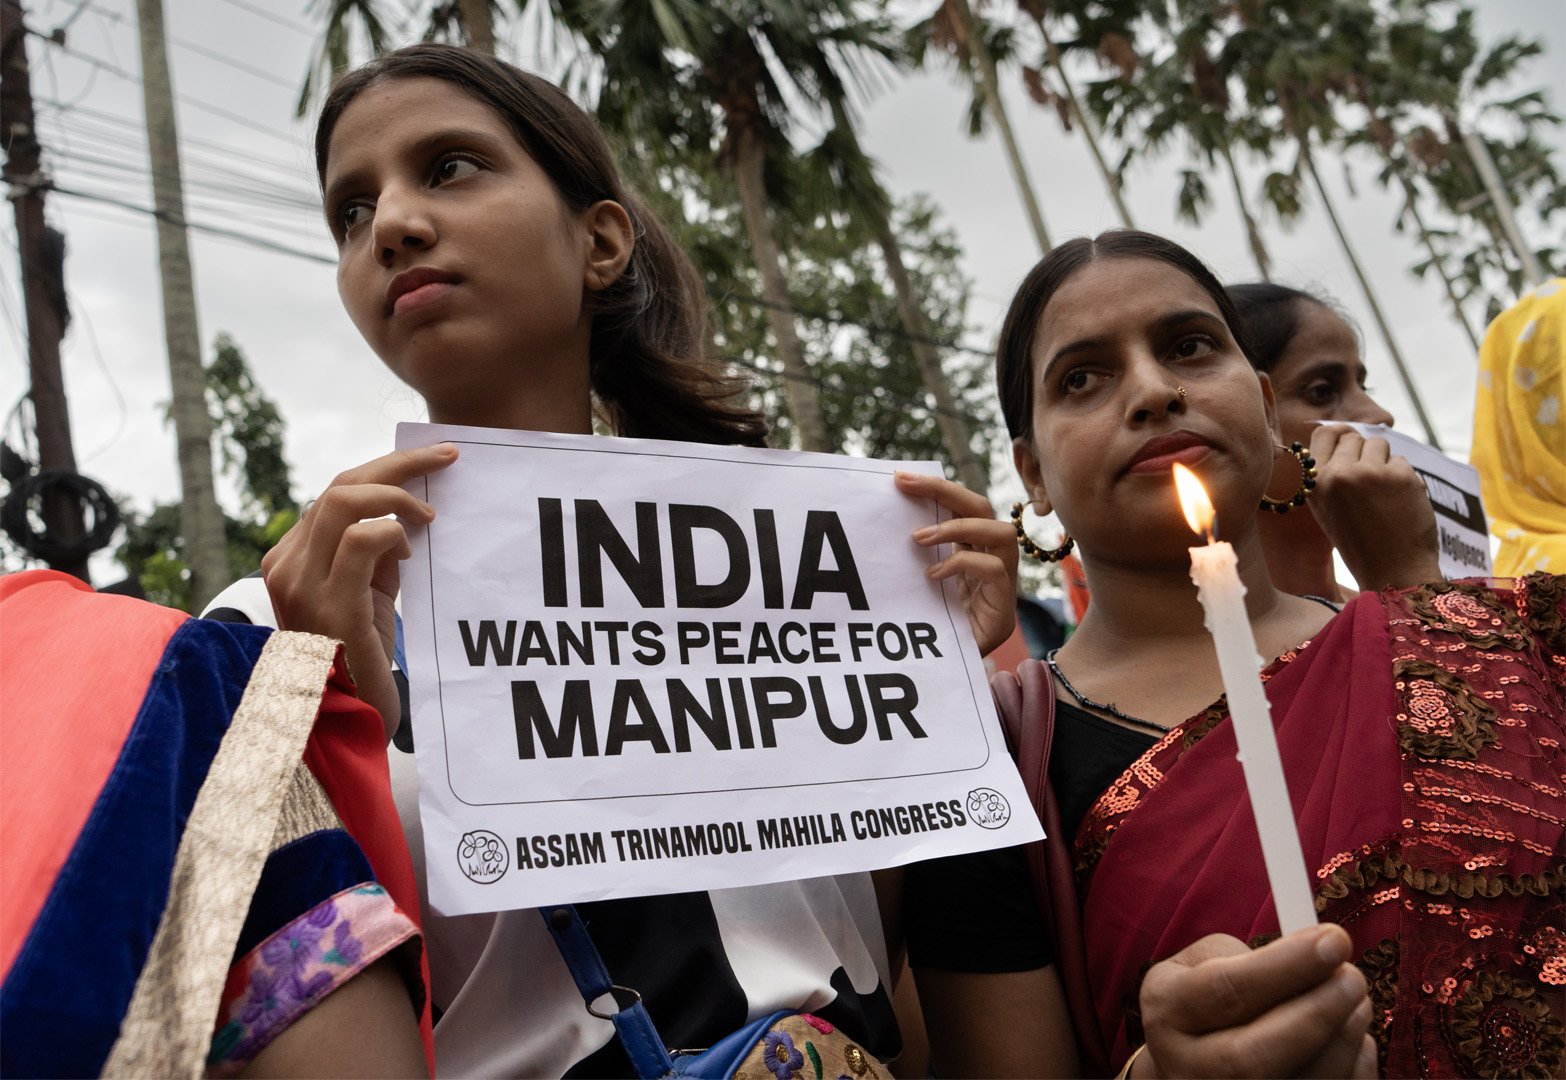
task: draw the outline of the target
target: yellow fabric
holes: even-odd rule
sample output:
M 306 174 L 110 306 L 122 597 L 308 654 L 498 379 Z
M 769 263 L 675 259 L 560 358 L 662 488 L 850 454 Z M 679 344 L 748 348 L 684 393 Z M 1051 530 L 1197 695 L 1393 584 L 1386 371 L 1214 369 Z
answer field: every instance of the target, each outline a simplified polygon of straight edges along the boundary
M 1522 576 L 1537 570 L 1566 574 L 1566 278 L 1557 278 L 1534 289 L 1492 323 L 1481 346 L 1472 460 L 1479 473 L 1490 529 L 1502 542 L 1493 570 L 1498 577 Z

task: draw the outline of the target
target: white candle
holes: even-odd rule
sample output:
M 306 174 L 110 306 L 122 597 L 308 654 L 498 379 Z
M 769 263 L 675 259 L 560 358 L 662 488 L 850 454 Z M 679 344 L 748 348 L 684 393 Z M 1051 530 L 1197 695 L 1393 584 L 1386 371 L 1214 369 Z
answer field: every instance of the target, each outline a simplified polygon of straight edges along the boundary
M 1317 921 L 1311 890 L 1266 697 L 1259 675 L 1262 665 L 1244 603 L 1245 588 L 1238 574 L 1236 554 L 1231 544 L 1212 539 L 1213 507 L 1198 479 L 1180 463 L 1173 466 L 1183 510 L 1194 532 L 1207 535 L 1207 545 L 1190 548 L 1191 574 L 1216 651 L 1243 770 L 1281 929 L 1285 934 L 1314 925 Z

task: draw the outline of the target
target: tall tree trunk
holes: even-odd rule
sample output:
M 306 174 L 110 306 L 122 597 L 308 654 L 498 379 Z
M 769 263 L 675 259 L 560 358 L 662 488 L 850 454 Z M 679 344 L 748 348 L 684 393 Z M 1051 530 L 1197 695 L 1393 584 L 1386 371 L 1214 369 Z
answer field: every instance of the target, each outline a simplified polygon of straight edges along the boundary
M 1459 127 L 1455 117 L 1449 117 L 1450 125 L 1460 131 L 1465 148 L 1488 194 L 1507 241 L 1521 262 L 1526 287 L 1541 285 L 1547 278 L 1534 252 L 1524 239 L 1515 217 L 1514 210 L 1503 180 L 1481 135 L 1469 127 Z
M 988 471 L 973 450 L 969 425 L 942 367 L 939 355 L 932 342 L 931 329 L 923 313 L 921 299 L 908 271 L 885 205 L 868 209 L 868 214 L 895 290 L 900 319 L 908 333 L 908 341 L 925 388 L 935 402 L 936 420 L 959 480 L 972 491 L 982 495 L 988 492 Z
M 1402 164 L 1393 158 L 1389 152 L 1383 150 L 1383 156 L 1401 184 L 1407 201 L 1408 212 L 1442 282 L 1455 317 L 1473 347 L 1476 358 L 1480 347 L 1480 342 L 1466 315 L 1454 281 L 1450 275 L 1418 208 L 1417 191 Z
M 1430 445 L 1439 450 L 1441 446 L 1436 430 L 1426 411 L 1371 285 L 1342 227 L 1316 168 L 1307 139 L 1301 139 L 1299 143 L 1303 160 L 1345 255 L 1357 279 L 1367 303 Z
M 968 53 L 979 69 L 981 88 L 989 111 L 1001 136 L 1016 185 L 1042 253 L 1047 255 L 1053 248 L 1039 203 L 1010 123 L 1001 95 L 994 61 L 967 0 L 946 0 L 959 17 Z
M 45 252 L 48 242 L 44 205 L 47 185 L 41 169 L 27 53 L 27 36 L 20 0 L 0 0 L 0 132 L 7 133 L 5 174 L 12 191 L 25 316 L 29 377 L 41 471 L 77 472 L 59 350 L 64 331 L 64 314 L 55 297 L 64 295 L 64 280 L 51 282 L 56 268 Z M 59 487 L 45 493 L 41 510 L 47 535 L 56 542 L 69 543 L 79 540 L 85 531 L 81 502 Z M 50 561 L 50 567 L 90 582 L 87 556 Z
M 827 453 L 834 450 L 827 433 L 817 386 L 798 337 L 793 306 L 779 249 L 774 237 L 764 185 L 765 148 L 758 133 L 750 124 L 740 123 L 731 130 L 734 136 L 734 169 L 748 237 L 761 279 L 768 323 L 775 339 L 784 377 L 784 393 L 792 420 L 799 434 L 800 449 Z
M 1249 206 L 1237 165 L 1228 144 L 1224 142 L 1220 146 L 1220 153 L 1225 162 L 1239 209 L 1246 228 L 1248 241 L 1262 280 L 1272 282 L 1270 259 L 1257 222 Z
M 494 31 L 489 0 L 458 0 L 458 11 L 467 35 L 467 44 L 473 48 L 493 55 L 495 51 Z
M 1096 165 L 1123 224 L 1130 229 L 1137 228 L 1123 196 L 1121 180 L 1108 166 L 1099 145 L 1095 126 L 1081 104 L 1057 47 L 1043 17 L 1035 13 L 1033 17 L 1042 36 L 1049 61 L 1058 73 L 1068 101 L 1071 112 L 1084 136 Z
M 192 573 L 191 592 L 193 610 L 199 611 L 227 582 L 230 575 L 222 511 L 215 497 L 211 444 L 212 426 L 205 395 L 205 382 L 183 205 L 179 151 L 165 43 L 161 0 L 137 0 L 146 120 L 156 215 L 165 330 L 172 389 L 171 417 L 175 428 L 182 493 L 180 512 L 185 557 Z

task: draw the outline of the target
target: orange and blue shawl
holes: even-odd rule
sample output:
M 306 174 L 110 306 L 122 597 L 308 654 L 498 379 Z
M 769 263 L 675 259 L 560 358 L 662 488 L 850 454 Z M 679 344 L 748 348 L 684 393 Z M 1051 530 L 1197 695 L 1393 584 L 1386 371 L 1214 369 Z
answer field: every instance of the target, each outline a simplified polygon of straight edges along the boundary
M 66 575 L 39 570 L 0 578 L 0 872 L 7 898 L 0 912 L 0 1074 L 7 1076 L 93 1076 L 111 1072 L 197 1075 L 235 1072 L 299 1015 L 381 956 L 401 955 L 429 1047 L 429 1025 L 418 956 L 417 888 L 390 794 L 380 719 L 355 697 L 333 641 L 207 621 L 129 598 L 100 595 Z

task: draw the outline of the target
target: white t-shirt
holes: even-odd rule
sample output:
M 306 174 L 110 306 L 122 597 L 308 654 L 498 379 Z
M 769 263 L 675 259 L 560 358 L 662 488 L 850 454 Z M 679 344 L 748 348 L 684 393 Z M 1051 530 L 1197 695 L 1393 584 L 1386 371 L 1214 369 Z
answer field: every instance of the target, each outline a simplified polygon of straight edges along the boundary
M 781 1009 L 812 1012 L 833 1023 L 883 1061 L 896 1055 L 900 1041 L 890 999 L 890 980 L 881 922 L 870 875 L 855 874 L 728 890 L 595 902 L 577 905 L 614 982 L 638 990 L 669 1049 L 702 1049 L 743 1024 Z M 406 711 L 389 754 L 393 790 L 419 882 L 432 981 L 437 1071 L 441 1076 L 482 1077 L 628 1076 L 633 1073 L 609 1022 L 590 1015 L 537 910 L 445 917 L 428 906 L 411 730 Z M 275 616 L 259 575 L 230 585 L 202 614 L 209 617 L 275 626 Z

